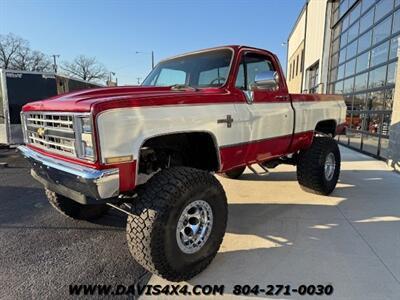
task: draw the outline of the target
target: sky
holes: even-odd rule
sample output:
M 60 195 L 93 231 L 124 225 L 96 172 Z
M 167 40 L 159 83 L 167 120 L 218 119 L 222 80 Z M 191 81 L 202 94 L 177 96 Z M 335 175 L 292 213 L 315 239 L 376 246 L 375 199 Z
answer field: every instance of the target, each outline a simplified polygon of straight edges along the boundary
M 137 84 L 138 76 L 142 81 L 151 69 L 151 51 L 155 52 L 155 61 L 186 52 L 217 46 L 238 44 L 267 49 L 277 54 L 284 66 L 286 59 L 287 49 L 284 45 L 302 7 L 305 0 L 153 0 L 143 1 L 113 0 L 0 0 L 0 34 L 13 33 L 29 41 L 32 49 L 39 50 L 49 55 L 60 54 L 59 62 L 71 60 L 81 54 L 93 57 L 104 64 L 109 71 L 115 72 L 120 85 Z M 137 50 L 144 53 L 136 54 Z

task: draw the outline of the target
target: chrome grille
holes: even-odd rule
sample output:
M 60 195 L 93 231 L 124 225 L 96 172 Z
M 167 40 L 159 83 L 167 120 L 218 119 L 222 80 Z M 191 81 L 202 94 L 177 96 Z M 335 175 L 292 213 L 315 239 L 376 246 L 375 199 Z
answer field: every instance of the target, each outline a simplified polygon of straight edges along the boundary
M 26 121 L 27 119 L 27 125 L 30 125 L 39 127 L 43 127 L 56 128 L 62 130 L 73 131 L 73 115 L 57 115 L 53 114 L 33 113 L 28 113 L 27 116 Z
M 74 114 L 55 113 L 29 112 L 24 114 L 24 117 L 27 143 L 49 151 L 58 152 L 65 155 L 77 157 L 75 145 Z

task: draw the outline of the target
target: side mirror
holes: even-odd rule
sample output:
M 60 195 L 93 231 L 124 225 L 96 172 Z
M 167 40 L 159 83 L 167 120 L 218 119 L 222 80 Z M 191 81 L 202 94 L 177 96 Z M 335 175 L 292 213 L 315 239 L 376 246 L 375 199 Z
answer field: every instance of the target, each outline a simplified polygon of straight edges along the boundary
M 275 90 L 278 88 L 279 82 L 279 76 L 277 72 L 273 71 L 265 71 L 263 72 L 257 73 L 255 77 L 254 87 L 257 89 Z

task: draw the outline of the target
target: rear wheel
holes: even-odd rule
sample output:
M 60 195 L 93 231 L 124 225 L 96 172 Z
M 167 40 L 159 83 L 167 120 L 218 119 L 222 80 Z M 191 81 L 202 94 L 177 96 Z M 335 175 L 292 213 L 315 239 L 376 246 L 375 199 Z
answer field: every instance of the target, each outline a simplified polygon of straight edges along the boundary
M 327 137 L 315 137 L 313 142 L 310 148 L 300 153 L 297 168 L 297 179 L 302 189 L 316 194 L 329 195 L 335 188 L 339 177 L 341 160 L 340 153 L 337 143 L 334 139 Z
M 220 246 L 225 232 L 227 219 L 227 203 L 225 193 L 220 183 L 209 172 L 185 167 L 173 167 L 159 172 L 146 183 L 138 199 L 133 206 L 133 214 L 128 217 L 127 228 L 127 238 L 130 251 L 135 260 L 148 270 L 168 280 L 175 281 L 189 280 L 206 268 L 215 256 Z
M 237 179 L 242 175 L 246 168 L 246 166 L 242 166 L 228 171 L 224 173 L 225 176 L 231 179 Z
M 73 200 L 56 193 L 47 189 L 45 190 L 47 198 L 50 203 L 57 211 L 66 216 L 74 219 L 83 220 L 91 220 L 99 218 L 107 212 L 109 208 L 106 204 L 96 205 L 83 205 Z

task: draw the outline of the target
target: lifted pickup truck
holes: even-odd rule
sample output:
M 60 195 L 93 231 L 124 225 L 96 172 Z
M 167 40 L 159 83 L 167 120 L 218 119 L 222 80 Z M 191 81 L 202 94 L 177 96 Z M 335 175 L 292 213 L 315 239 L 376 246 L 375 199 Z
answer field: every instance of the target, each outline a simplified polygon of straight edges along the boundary
M 71 93 L 25 105 L 21 114 L 26 146 L 18 147 L 32 165 L 31 175 L 44 185 L 49 202 L 64 215 L 77 219 L 91 219 L 101 216 L 111 207 L 127 212 L 127 237 L 129 248 L 135 260 L 148 270 L 172 281 L 187 280 L 204 270 L 215 256 L 223 239 L 227 220 L 227 199 L 222 186 L 213 174 L 218 173 L 231 178 L 239 178 L 246 166 L 255 171 L 252 165 L 257 164 L 265 170 L 281 164 L 296 164 L 298 182 L 303 189 L 325 195 L 330 194 L 335 188 L 340 172 L 340 154 L 337 144 L 333 138 L 345 121 L 346 106 L 341 96 L 331 95 L 289 94 L 283 73 L 277 57 L 269 51 L 243 46 L 227 46 L 189 53 L 161 61 L 151 72 L 141 86 L 102 88 Z

